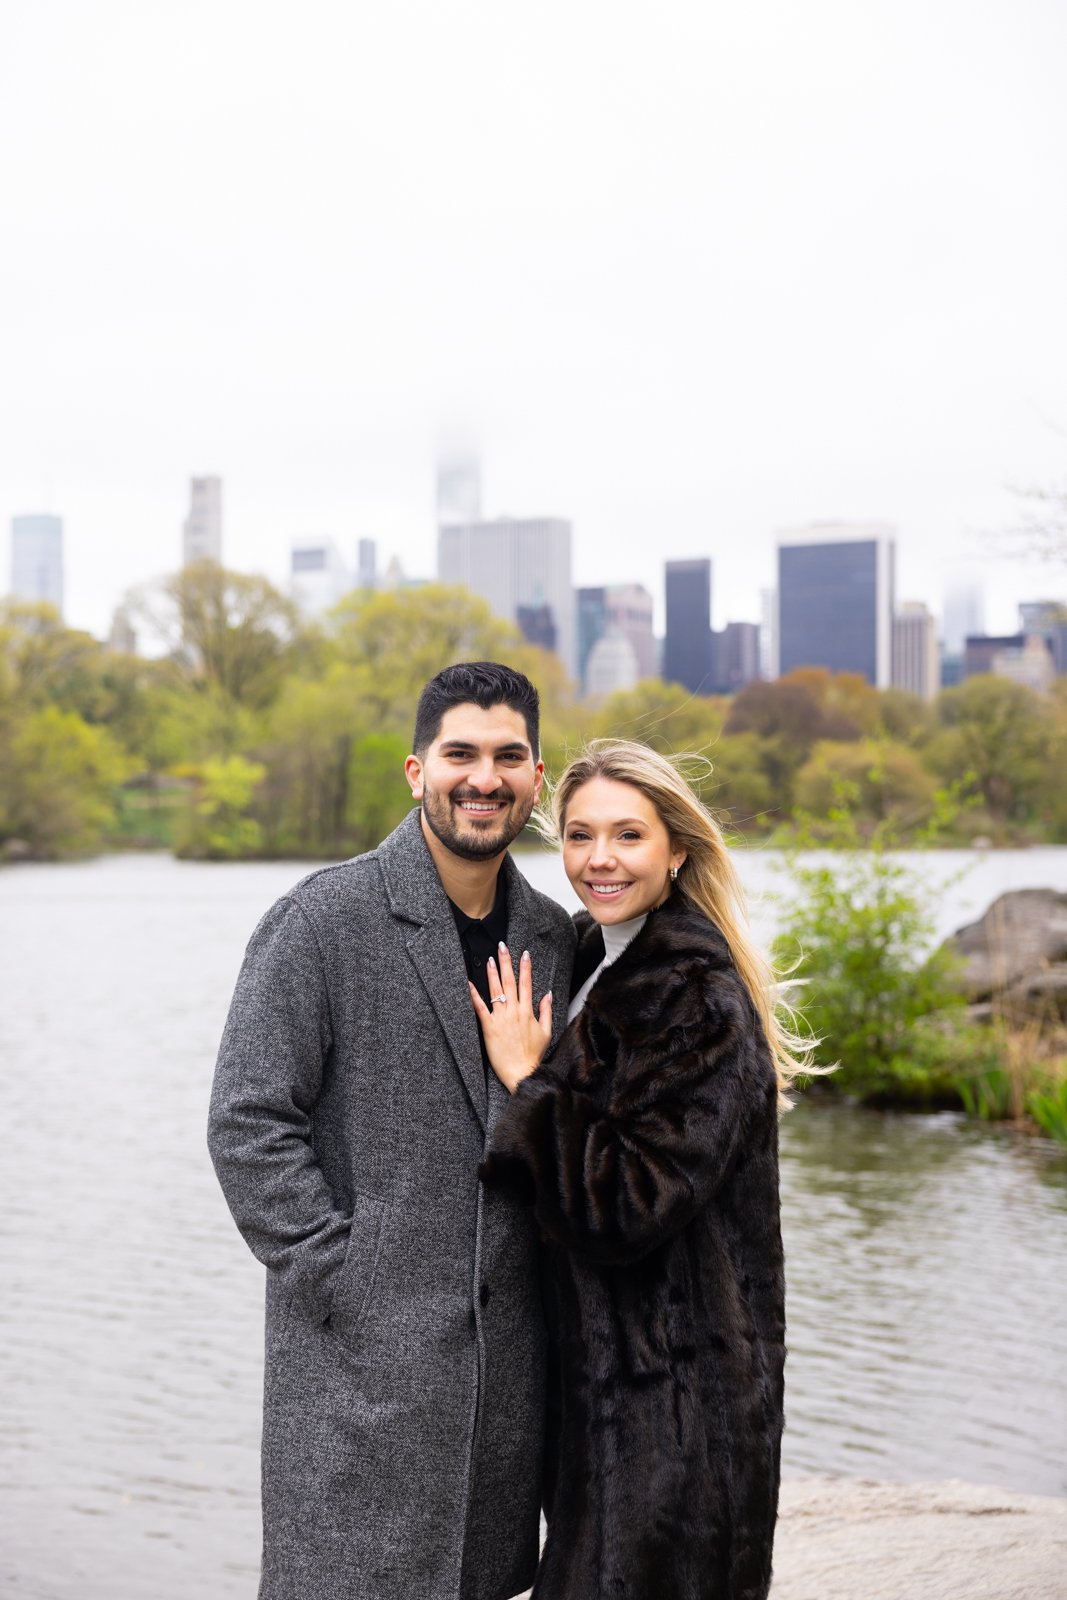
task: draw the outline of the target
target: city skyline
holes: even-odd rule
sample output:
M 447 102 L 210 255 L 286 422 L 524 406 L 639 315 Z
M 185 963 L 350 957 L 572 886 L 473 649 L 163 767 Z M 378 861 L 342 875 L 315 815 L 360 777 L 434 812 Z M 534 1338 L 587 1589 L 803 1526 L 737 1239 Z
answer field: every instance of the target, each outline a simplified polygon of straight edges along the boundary
M 377 544 L 380 561 L 398 560 L 408 578 L 434 580 L 440 524 L 436 521 L 431 456 L 424 472 L 425 529 L 417 540 L 390 539 L 367 531 L 371 520 L 354 516 L 337 525 L 281 534 L 268 560 L 257 560 L 241 513 L 246 497 L 231 492 L 226 474 L 184 475 L 172 489 L 170 525 L 146 541 L 159 556 L 155 567 L 134 563 L 127 578 L 110 557 L 108 584 L 89 594 L 84 579 L 84 566 L 100 548 L 86 549 L 54 494 L 46 497 L 57 509 L 22 502 L 4 519 L 9 529 L 16 517 L 57 515 L 64 525 L 66 612 L 72 623 L 98 635 L 106 634 L 112 615 L 130 590 L 181 566 L 192 483 L 227 484 L 226 541 L 222 564 L 260 573 L 285 590 L 291 580 L 291 553 L 294 547 L 333 544 L 344 550 L 369 541 Z M 888 518 L 784 517 L 778 524 L 755 530 L 746 543 L 749 575 L 739 579 L 732 542 L 724 537 L 688 540 L 689 550 L 649 548 L 646 540 L 633 554 L 612 550 L 610 572 L 597 566 L 576 522 L 557 498 L 554 519 L 570 522 L 573 532 L 573 580 L 576 588 L 622 582 L 643 584 L 653 595 L 657 636 L 665 632 L 664 560 L 711 560 L 716 571 L 712 597 L 712 626 L 719 631 L 731 621 L 761 619 L 763 592 L 775 586 L 778 539 L 783 525 L 812 526 L 892 520 Z M 935 562 L 897 526 L 897 593 L 926 604 L 941 625 L 951 608 L 949 598 L 953 591 L 979 593 L 985 630 L 996 633 L 1013 631 L 1019 606 L 1038 595 L 1067 596 L 1067 552 L 1060 563 L 1012 557 L 1007 520 L 999 542 L 996 529 L 976 530 L 971 546 L 957 546 Z M 505 522 L 527 516 L 511 496 L 512 513 L 488 512 L 483 520 Z M 1004 554 L 989 556 L 990 547 L 998 542 Z M 412 549 L 422 553 L 422 561 L 411 556 Z
M 578 698 L 600 698 L 653 677 L 700 695 L 732 694 L 751 682 L 812 668 L 860 675 L 877 688 L 902 687 L 927 700 L 975 673 L 995 673 L 1043 693 L 1067 668 L 1067 604 L 1050 597 L 1032 598 L 1018 606 L 1018 631 L 994 636 L 974 627 L 984 608 L 983 594 L 974 587 L 949 590 L 940 640 L 937 620 L 923 602 L 898 598 L 895 586 L 895 530 L 888 524 L 816 524 L 778 531 L 778 587 L 761 593 L 761 621 L 729 620 L 721 630 L 711 627 L 712 559 L 664 561 L 665 627 L 661 637 L 653 632 L 653 598 L 642 584 L 576 586 L 571 583 L 571 527 L 564 519 L 516 518 L 469 522 L 449 520 L 449 510 L 468 511 L 480 502 L 480 459 L 471 455 L 463 465 L 458 507 L 454 507 L 455 472 L 438 470 L 438 583 L 455 585 L 484 600 L 498 619 L 511 623 L 525 640 L 559 656 Z M 376 541 L 358 539 L 352 566 L 330 538 L 291 545 L 287 592 L 308 619 L 321 618 L 355 588 L 418 588 L 429 580 L 404 575 L 394 557 L 379 579 Z M 15 517 L 11 523 L 12 593 L 15 600 L 48 600 L 63 617 L 62 520 L 46 514 Z M 190 514 L 183 527 L 183 564 L 220 558 L 222 541 L 222 480 L 216 476 L 190 480 Z M 113 649 L 135 654 L 138 644 L 125 605 L 113 613 L 108 642 Z
M 1020 614 L 1028 607 L 1067 604 L 1067 569 L 1036 561 L 1025 566 L 1007 595 L 1002 584 L 991 604 L 981 579 L 956 562 L 947 567 L 940 593 L 931 601 L 903 590 L 897 576 L 893 604 L 894 617 L 917 604 L 930 611 L 939 643 L 947 654 L 961 654 L 965 635 L 1012 635 L 1018 630 Z M 406 582 L 465 581 L 464 577 L 441 579 L 439 573 L 443 530 L 455 538 L 459 523 L 444 521 L 434 527 L 435 557 L 432 570 L 419 572 L 404 568 L 396 554 L 381 550 L 378 540 L 361 536 L 348 540 L 355 557 L 350 562 L 333 534 L 289 539 L 281 572 L 222 560 L 236 570 L 260 572 L 313 614 L 320 613 L 343 594 L 371 577 L 371 586 L 388 585 L 399 571 Z M 710 563 L 709 584 L 713 633 L 752 623 L 763 635 L 772 627 L 777 657 L 777 631 L 767 606 L 775 607 L 776 583 L 759 587 L 752 617 L 725 615 L 726 605 L 717 599 L 717 564 L 714 555 L 682 558 L 658 558 L 658 576 L 646 585 L 627 575 L 606 587 L 647 589 L 653 601 L 653 629 L 658 645 L 666 642 L 668 568 L 673 565 L 696 567 Z M 179 558 L 152 576 L 161 577 L 204 552 L 190 545 L 190 524 L 202 544 L 206 514 L 207 536 L 216 551 L 221 551 L 221 475 L 187 477 L 187 516 L 178 528 Z M 773 558 L 778 563 L 782 544 L 802 539 L 816 544 L 823 535 L 850 538 L 849 529 L 880 527 L 893 535 L 895 571 L 899 572 L 900 532 L 882 523 L 856 524 L 817 520 L 771 533 Z M 17 528 L 38 525 L 61 529 L 62 547 L 60 584 L 65 587 L 67 539 L 64 519 L 51 512 L 22 512 L 9 519 L 7 572 L 14 580 Z M 522 517 L 487 517 L 478 525 L 484 538 L 494 529 L 525 524 L 566 527 L 573 571 L 578 565 L 578 551 L 569 518 Z M 127 596 L 141 585 L 133 580 L 116 591 L 116 600 L 102 626 L 92 627 L 69 614 L 69 606 L 60 605 L 65 621 L 105 638 Z M 602 578 L 590 587 L 571 579 L 575 603 L 570 625 L 575 651 L 579 592 L 606 588 Z M 28 590 L 20 595 L 13 581 L 9 592 L 17 598 L 34 598 Z M 989 613 L 997 616 L 1000 626 L 989 624 Z M 575 656 L 576 677 L 581 678 L 580 660 Z M 329 583 L 320 575 L 329 570 Z
M 1067 148 L 1067 107 L 1057 66 L 1067 55 L 1067 11 L 1055 0 L 946 0 L 933 11 L 919 0 L 724 9 L 671 0 L 640 30 L 598 0 L 578 11 L 549 0 L 534 19 L 477 1 L 459 17 L 420 5 L 417 51 L 406 9 L 368 17 L 322 0 L 298 29 L 247 1 L 171 14 L 124 0 L 17 7 L 0 66 L 0 127 L 20 156 L 0 174 L 0 521 L 38 509 L 65 519 L 69 618 L 102 633 L 124 588 L 172 568 L 191 471 L 226 479 L 226 560 L 281 580 L 292 541 L 372 537 L 410 573 L 432 574 L 436 533 L 432 465 L 439 431 L 476 432 L 487 464 L 479 516 L 546 513 L 573 523 L 576 585 L 634 581 L 654 591 L 661 629 L 660 559 L 714 559 L 715 625 L 759 615 L 759 590 L 773 582 L 775 528 L 818 520 L 885 520 L 899 529 L 899 592 L 939 609 L 948 572 L 962 557 L 981 573 L 995 631 L 1013 627 L 1016 603 L 1063 580 L 991 557 L 982 535 L 1020 520 L 1010 485 L 1063 483 L 1067 424 L 1066 209 L 1058 203 Z M 515 99 L 509 67 L 516 50 L 554 109 Z

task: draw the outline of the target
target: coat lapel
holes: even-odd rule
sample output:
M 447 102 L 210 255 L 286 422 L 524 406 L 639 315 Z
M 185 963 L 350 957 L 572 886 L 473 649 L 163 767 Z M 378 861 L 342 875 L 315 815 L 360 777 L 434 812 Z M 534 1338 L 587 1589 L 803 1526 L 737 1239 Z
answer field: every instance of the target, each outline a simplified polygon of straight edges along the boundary
M 396 916 L 412 925 L 406 939 L 409 955 L 439 1023 L 476 1114 L 483 1129 L 487 1122 L 487 1099 L 476 1015 L 470 1001 L 461 946 L 450 906 L 422 833 L 419 812 L 415 809 L 378 851 L 391 910 Z
M 392 913 L 411 925 L 406 941 L 409 954 L 445 1037 L 481 1126 L 490 1129 L 509 1096 L 491 1070 L 488 1085 L 482 1061 L 477 1019 L 468 993 L 462 952 L 451 908 L 422 833 L 419 810 L 414 810 L 377 851 Z M 555 977 L 560 955 L 551 925 L 530 886 L 508 854 L 504 862 L 508 892 L 508 948 L 516 964 L 524 949 L 531 951 L 535 1009 L 546 991 L 553 989 L 553 1045 L 567 1024 L 568 994 L 556 990 Z

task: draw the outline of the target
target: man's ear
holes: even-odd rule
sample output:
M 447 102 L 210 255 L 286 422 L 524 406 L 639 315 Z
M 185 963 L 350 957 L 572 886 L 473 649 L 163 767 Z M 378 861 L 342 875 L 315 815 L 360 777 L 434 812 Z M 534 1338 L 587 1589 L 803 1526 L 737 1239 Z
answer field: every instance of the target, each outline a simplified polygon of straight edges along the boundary
M 538 760 L 535 765 L 534 801 L 536 802 L 540 796 L 545 774 L 545 769 L 543 761 Z
M 404 768 L 405 774 L 414 800 L 421 800 L 423 796 L 423 771 L 420 759 L 416 755 L 412 754 L 406 758 Z

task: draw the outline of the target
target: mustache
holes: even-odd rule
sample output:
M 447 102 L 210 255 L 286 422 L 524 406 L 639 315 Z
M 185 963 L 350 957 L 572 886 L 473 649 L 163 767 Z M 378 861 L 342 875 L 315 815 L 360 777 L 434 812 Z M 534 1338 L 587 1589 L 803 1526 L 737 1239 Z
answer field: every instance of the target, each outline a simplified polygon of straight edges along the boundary
M 454 790 L 450 798 L 454 804 L 465 800 L 472 801 L 513 801 L 515 797 L 514 792 L 502 786 L 488 795 L 473 791 Z

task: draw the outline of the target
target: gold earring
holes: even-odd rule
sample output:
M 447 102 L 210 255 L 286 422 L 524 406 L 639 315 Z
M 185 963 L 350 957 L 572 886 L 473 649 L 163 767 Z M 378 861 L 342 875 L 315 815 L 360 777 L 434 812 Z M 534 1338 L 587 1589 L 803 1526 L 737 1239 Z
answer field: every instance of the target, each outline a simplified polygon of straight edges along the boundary
M 676 881 L 678 876 L 678 868 L 673 865 L 670 869 L 670 878 L 672 882 Z

